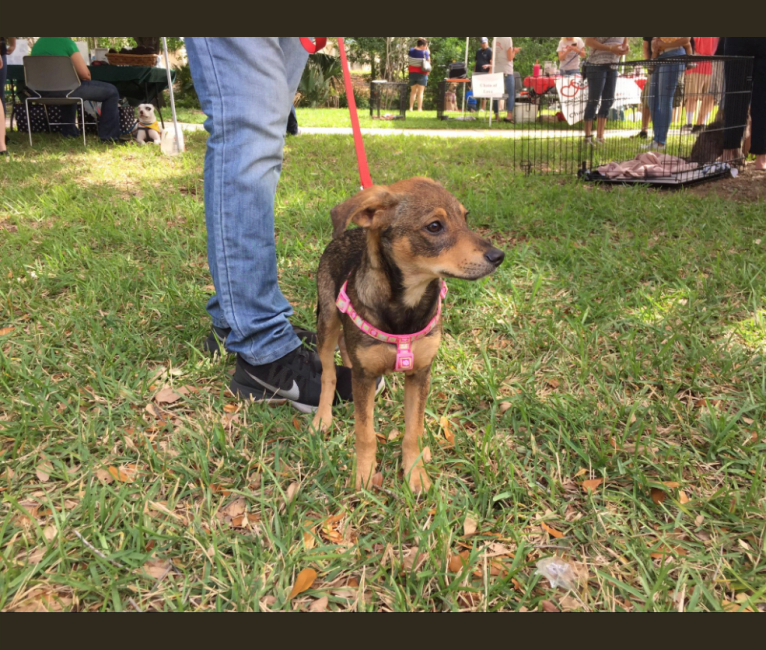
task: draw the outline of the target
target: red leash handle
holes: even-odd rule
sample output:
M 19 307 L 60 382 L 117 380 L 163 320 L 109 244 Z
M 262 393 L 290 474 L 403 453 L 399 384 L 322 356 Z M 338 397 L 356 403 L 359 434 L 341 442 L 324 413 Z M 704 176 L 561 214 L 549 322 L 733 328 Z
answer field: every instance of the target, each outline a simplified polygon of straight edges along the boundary
M 299 37 L 303 46 L 310 54 L 314 54 L 322 50 L 326 45 L 328 37 L 315 37 L 313 43 L 310 37 Z
M 345 87 L 352 125 L 353 134 L 358 163 L 362 190 L 373 186 L 368 163 L 357 110 L 344 38 L 338 36 L 338 42 L 344 78 Z M 313 43 L 310 37 L 300 37 L 301 42 L 305 49 L 311 54 L 315 53 L 325 47 L 328 37 L 315 37 Z

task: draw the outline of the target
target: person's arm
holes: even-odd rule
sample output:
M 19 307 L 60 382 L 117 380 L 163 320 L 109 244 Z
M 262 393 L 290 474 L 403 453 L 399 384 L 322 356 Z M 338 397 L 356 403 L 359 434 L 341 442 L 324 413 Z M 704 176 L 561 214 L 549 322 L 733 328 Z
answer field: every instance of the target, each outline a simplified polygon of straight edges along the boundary
M 623 46 L 618 45 L 614 44 L 603 44 L 596 40 L 596 37 L 586 37 L 585 40 L 586 46 L 594 50 L 607 51 L 616 54 L 620 53 Z
M 91 81 L 91 73 L 80 52 L 79 51 L 72 54 L 71 59 L 73 63 L 78 76 L 81 81 Z
M 10 55 L 15 51 L 16 45 L 17 37 L 6 37 L 6 46 L 7 54 Z
M 658 42 L 658 47 L 657 45 L 658 52 L 675 49 L 681 48 L 685 48 L 690 45 L 691 37 L 679 37 L 679 38 L 669 43 L 667 43 L 658 38 L 656 39 Z

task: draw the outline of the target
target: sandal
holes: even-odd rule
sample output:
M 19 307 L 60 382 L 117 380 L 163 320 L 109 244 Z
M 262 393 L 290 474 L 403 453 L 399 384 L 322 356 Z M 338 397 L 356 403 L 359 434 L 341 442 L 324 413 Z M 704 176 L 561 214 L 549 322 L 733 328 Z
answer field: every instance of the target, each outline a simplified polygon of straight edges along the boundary
M 515 124 L 515 120 L 506 118 L 505 117 L 502 121 L 506 123 Z

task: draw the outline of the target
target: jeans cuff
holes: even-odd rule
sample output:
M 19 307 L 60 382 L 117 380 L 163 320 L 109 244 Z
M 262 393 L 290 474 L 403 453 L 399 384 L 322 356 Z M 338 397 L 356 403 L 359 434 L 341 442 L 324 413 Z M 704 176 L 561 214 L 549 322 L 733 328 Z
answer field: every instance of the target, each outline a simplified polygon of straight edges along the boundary
M 279 360 L 301 347 L 301 341 L 293 334 L 286 338 L 287 342 L 283 345 L 275 349 L 270 350 L 267 354 L 255 356 L 249 353 L 238 353 L 248 364 L 255 366 L 260 366 L 269 364 Z M 254 344 L 251 349 L 258 347 Z

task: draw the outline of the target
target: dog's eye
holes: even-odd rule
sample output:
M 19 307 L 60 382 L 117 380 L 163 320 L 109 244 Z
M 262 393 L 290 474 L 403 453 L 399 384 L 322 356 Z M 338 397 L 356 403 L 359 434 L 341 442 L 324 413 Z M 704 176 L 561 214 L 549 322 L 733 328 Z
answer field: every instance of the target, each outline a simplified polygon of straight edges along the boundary
M 427 226 L 426 229 L 429 233 L 433 234 L 437 234 L 443 231 L 444 227 L 441 222 L 435 221 Z

